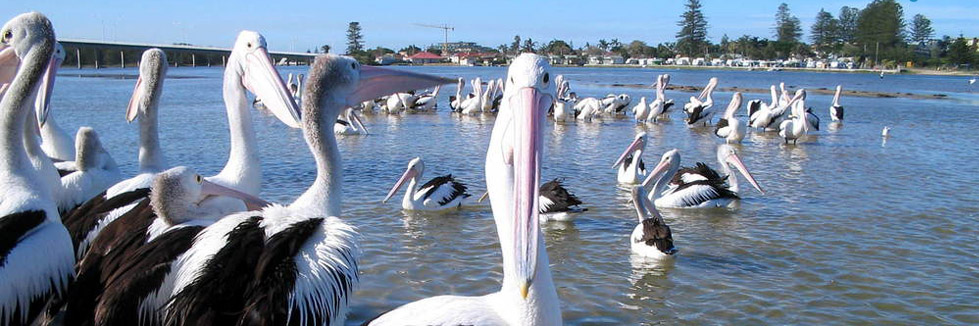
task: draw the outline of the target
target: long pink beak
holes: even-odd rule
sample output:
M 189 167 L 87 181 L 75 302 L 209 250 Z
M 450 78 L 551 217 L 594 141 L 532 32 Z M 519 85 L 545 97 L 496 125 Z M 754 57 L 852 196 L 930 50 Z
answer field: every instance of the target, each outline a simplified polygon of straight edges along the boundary
M 274 67 L 270 57 L 264 48 L 258 48 L 257 50 L 246 55 L 246 62 L 244 80 L 245 87 L 263 101 L 264 105 L 281 121 L 288 126 L 300 129 L 301 111 L 285 82 Z
M 257 210 L 272 204 L 255 196 L 226 187 L 216 184 L 206 180 L 202 180 L 201 185 L 201 191 L 202 195 L 223 196 L 241 199 L 245 204 L 248 210 Z
M 138 105 L 142 102 L 141 99 L 142 97 L 146 96 L 145 91 L 142 86 L 143 81 L 142 76 L 139 76 L 136 81 L 132 95 L 130 100 L 127 106 L 126 114 L 126 118 L 127 122 L 131 122 L 137 118 L 139 111 Z
M 669 165 L 669 161 L 661 161 L 652 171 L 646 178 L 642 183 L 642 187 L 648 189 L 651 183 L 659 177 L 659 175 L 665 172 Z
M 613 165 L 612 168 L 615 168 L 622 164 L 627 157 L 632 153 L 642 146 L 644 141 L 644 137 L 637 137 L 627 148 L 620 156 Z
M 393 187 L 382 201 L 383 204 L 390 199 L 405 183 L 407 181 L 416 176 L 417 172 L 412 168 L 408 168 L 403 174 Z
M 518 89 L 513 99 L 517 102 L 512 105 L 514 117 L 514 149 L 513 166 L 514 170 L 513 225 L 516 274 L 521 285 L 521 293 L 526 299 L 528 289 L 534 279 L 537 266 L 538 246 L 540 233 L 538 217 L 539 211 L 539 189 L 542 129 L 541 128 L 543 110 L 550 107 L 552 99 L 535 88 L 527 88 Z
M 42 78 L 35 104 L 35 113 L 37 117 L 39 127 L 43 127 L 48 116 L 49 108 L 57 71 L 61 63 L 59 59 L 52 57 L 48 64 L 45 72 Z
M 751 183 L 753 187 L 759 191 L 760 193 L 765 194 L 765 191 L 763 190 L 744 164 L 743 162 L 737 154 L 733 154 L 728 157 L 728 162 L 735 166 L 738 171 Z
M 373 100 L 396 92 L 430 88 L 437 85 L 454 83 L 455 80 L 447 78 L 399 70 L 375 67 L 371 66 L 361 66 L 359 84 L 354 92 L 347 97 L 347 102 L 351 104 L 356 104 L 368 100 Z

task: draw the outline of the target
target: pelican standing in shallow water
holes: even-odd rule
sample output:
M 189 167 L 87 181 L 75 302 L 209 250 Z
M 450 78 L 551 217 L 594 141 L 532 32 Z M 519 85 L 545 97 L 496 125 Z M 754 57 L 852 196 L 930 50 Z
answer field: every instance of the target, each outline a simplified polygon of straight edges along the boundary
M 670 78 L 669 74 L 663 74 L 658 76 L 656 86 L 656 98 L 649 106 L 649 111 L 648 115 L 645 119 L 646 122 L 658 122 L 660 118 L 668 118 L 668 111 L 674 104 L 672 99 L 666 99 L 665 94 L 665 88 L 668 86 Z
M 674 245 L 671 230 L 656 208 L 654 204 L 650 202 L 644 189 L 642 186 L 637 185 L 632 188 L 631 193 L 633 203 L 639 222 L 633 231 L 630 238 L 631 248 L 634 253 L 647 258 L 660 259 L 674 256 L 678 251 Z
M 369 132 L 353 108 L 351 107 L 345 110 L 345 115 L 344 119 L 338 119 L 335 123 L 334 130 L 337 135 L 368 135 Z
M 742 101 L 742 94 L 739 92 L 735 92 L 723 116 L 718 122 L 716 126 L 715 133 L 717 137 L 725 139 L 725 143 L 741 143 L 747 132 L 747 124 L 743 123 L 737 118 L 736 113 L 740 109 Z
M 729 167 L 733 165 L 760 193 L 764 192 L 750 173 L 731 145 L 720 144 L 717 151 L 717 159 L 725 175 L 721 175 L 703 163 L 697 163 L 695 167 L 679 169 L 681 156 L 676 148 L 663 154 L 660 162 L 648 176 L 643 183 L 643 187 L 651 190 L 647 196 L 658 207 L 679 208 L 726 207 L 739 198 L 739 183 Z
M 798 139 L 804 136 L 810 128 L 809 115 L 803 105 L 794 105 L 795 101 L 804 100 L 806 96 L 806 92 L 805 89 L 799 89 L 796 93 L 795 97 L 791 99 L 788 106 L 792 108 L 792 114 L 791 118 L 781 122 L 779 126 L 779 136 L 783 138 L 786 144 L 790 141 L 796 143 Z
M 543 141 L 542 123 L 555 95 L 555 85 L 551 79 L 550 68 L 545 57 L 525 53 L 517 57 L 510 66 L 500 112 L 494 125 L 486 160 L 486 180 L 503 255 L 503 284 L 498 292 L 482 296 L 469 297 L 448 295 L 433 297 L 409 303 L 386 313 L 367 323 L 373 325 L 562 325 L 560 304 L 550 270 L 550 264 L 538 221 L 539 201 L 539 181 Z
M 611 168 L 618 168 L 617 179 L 618 183 L 625 184 L 636 184 L 642 181 L 645 177 L 647 172 L 642 158 L 642 154 L 645 148 L 647 141 L 647 132 L 641 132 L 636 135 L 634 140 L 619 157 Z
M 409 162 L 408 167 L 404 173 L 387 195 L 382 202 L 389 200 L 407 182 L 408 188 L 402 202 L 402 208 L 406 210 L 437 210 L 460 207 L 466 199 L 471 196 L 467 191 L 467 186 L 457 181 L 451 174 L 435 177 L 419 187 L 417 185 L 424 172 L 424 163 L 417 157 Z
M 714 114 L 712 94 L 718 83 L 718 79 L 713 76 L 698 97 L 690 97 L 690 102 L 684 106 L 684 110 L 687 114 L 686 122 L 689 127 L 702 122 L 705 126 L 709 124 Z
M 830 108 L 830 115 L 833 122 L 843 121 L 844 117 L 844 107 L 839 104 L 839 100 L 841 95 L 842 90 L 842 86 L 838 85 L 834 96 L 832 105 Z
M 74 256 L 69 235 L 62 223 L 54 200 L 40 180 L 28 157 L 23 142 L 27 117 L 31 110 L 32 93 L 36 91 L 54 52 L 55 34 L 49 20 L 37 12 L 17 15 L 0 28 L 0 65 L 19 65 L 0 103 L 0 187 L 5 190 L 0 199 L 0 232 L 3 236 L 0 242 L 0 325 L 31 325 L 50 296 L 63 294 L 73 275 Z

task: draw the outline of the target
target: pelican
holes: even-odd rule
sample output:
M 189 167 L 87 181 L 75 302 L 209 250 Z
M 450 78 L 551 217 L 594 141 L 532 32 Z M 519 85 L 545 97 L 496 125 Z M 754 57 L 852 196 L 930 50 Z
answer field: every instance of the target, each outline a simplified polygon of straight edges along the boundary
M 574 118 L 573 109 L 575 102 L 568 97 L 570 89 L 570 86 L 568 81 L 564 79 L 563 75 L 559 75 L 555 79 L 556 86 L 558 84 L 557 96 L 557 100 L 554 102 L 553 117 L 555 121 L 566 121 Z M 502 79 L 499 83 L 502 84 Z
M 35 107 L 40 127 L 41 147 L 45 154 L 54 160 L 65 161 L 70 161 L 76 159 L 75 150 L 75 143 L 69 133 L 62 129 L 51 115 L 49 102 L 45 100 L 46 96 L 38 96 Z M 44 80 L 45 85 L 53 85 L 57 70 L 64 60 L 66 55 L 63 47 L 60 43 L 56 43 L 56 50 L 53 57 L 55 63 L 48 68 L 54 70 L 49 74 L 52 81 Z M 51 89 L 43 89 L 47 96 L 50 96 Z
M 806 111 L 803 105 L 792 105 L 797 101 L 805 99 L 806 95 L 805 89 L 800 89 L 796 92 L 796 96 L 791 100 L 789 105 L 792 109 L 792 117 L 782 122 L 779 126 L 779 136 L 783 138 L 786 144 L 791 140 L 794 144 L 801 137 L 807 133 L 810 127 L 808 119 L 809 115 Z
M 63 201 L 59 203 L 59 209 L 65 212 L 75 208 L 101 193 L 123 179 L 116 163 L 103 147 L 98 135 L 91 127 L 81 127 L 76 134 L 76 159 L 72 162 L 62 162 L 70 163 L 70 167 L 60 179 L 64 194 Z
M 449 96 L 449 103 L 450 109 L 454 112 L 458 112 L 462 110 L 460 106 L 462 101 L 463 101 L 462 92 L 464 88 L 464 79 L 460 77 L 457 80 L 456 92 L 454 96 Z
M 631 97 L 627 94 L 620 94 L 618 95 L 610 94 L 606 98 L 601 100 L 602 107 L 605 107 L 602 111 L 603 113 L 612 115 L 625 113 L 625 109 L 631 102 Z
M 972 77 L 972 78 L 968 80 L 969 84 L 970 85 L 974 84 L 977 80 L 977 77 Z
M 437 99 L 441 85 L 435 87 L 431 93 L 421 95 L 415 100 L 413 109 L 417 111 L 434 111 L 437 107 Z
M 539 205 L 539 221 L 543 223 L 549 221 L 559 221 L 566 222 L 574 220 L 576 214 L 588 210 L 580 207 L 582 203 L 579 198 L 566 189 L 563 185 L 562 180 L 556 178 L 540 186 Z
M 539 200 L 539 181 L 543 132 L 540 125 L 553 99 L 557 88 L 550 79 L 550 68 L 545 57 L 525 53 L 515 58 L 508 71 L 507 82 L 500 111 L 493 129 L 486 160 L 486 180 L 503 255 L 503 284 L 498 292 L 476 297 L 450 296 L 438 296 L 409 303 L 386 313 L 366 323 L 372 325 L 562 325 L 560 305 L 551 275 L 548 257 L 538 220 Z
M 667 100 L 665 97 L 665 88 L 668 86 L 670 78 L 669 74 L 663 74 L 658 76 L 656 86 L 656 99 L 649 105 L 650 109 L 648 115 L 645 120 L 647 122 L 658 122 L 659 119 L 668 115 L 668 111 L 674 104 L 672 99 Z
M 352 107 L 346 109 L 344 119 L 338 119 L 335 123 L 334 130 L 337 135 L 367 135 L 370 133 Z
M 402 201 L 402 208 L 406 210 L 437 210 L 460 207 L 467 198 L 471 196 L 467 191 L 467 186 L 455 180 L 451 174 L 435 177 L 419 187 L 417 185 L 424 172 L 424 163 L 417 157 L 410 161 L 406 170 L 382 202 L 389 200 L 408 180 L 408 188 Z
M 707 85 L 702 91 L 698 97 L 690 97 L 690 102 L 683 107 L 688 116 L 686 120 L 688 126 L 703 122 L 705 126 L 709 124 L 711 119 L 714 115 L 712 94 L 718 83 L 718 79 L 712 76 Z
M 326 54 L 316 58 L 310 69 L 303 101 L 302 127 L 308 146 L 316 161 L 316 181 L 291 204 L 270 206 L 259 212 L 227 216 L 204 230 L 195 238 L 190 250 L 180 256 L 164 283 L 173 281 L 174 288 L 144 302 L 143 311 L 152 313 L 156 307 L 165 307 L 165 322 L 174 325 L 342 325 L 346 317 L 350 297 L 359 281 L 357 231 L 340 218 L 342 170 L 339 151 L 332 127 L 342 108 L 391 92 L 424 88 L 452 81 L 431 76 L 359 65 L 354 59 Z
M 636 122 L 644 122 L 649 113 L 649 107 L 647 103 L 647 99 L 644 95 L 637 104 L 633 107 L 631 111 L 632 111 L 635 117 Z
M 643 180 L 646 174 L 645 164 L 642 159 L 642 154 L 645 148 L 647 141 L 647 132 L 640 132 L 635 136 L 634 140 L 619 157 L 613 165 L 612 168 L 618 167 L 617 181 L 622 184 L 636 184 Z
M 680 208 L 726 207 L 736 200 L 740 200 L 738 179 L 733 175 L 729 165 L 733 165 L 760 193 L 764 192 L 750 173 L 734 149 L 729 144 L 720 144 L 717 151 L 717 159 L 725 175 L 721 175 L 703 163 L 697 163 L 696 167 L 679 169 L 680 157 L 678 150 L 674 149 L 665 153 L 662 157 L 660 162 L 642 183 L 643 187 L 651 190 L 648 195 L 649 199 L 654 202 L 657 207 Z M 666 189 L 669 181 L 669 189 Z
M 838 85 L 834 96 L 832 105 L 830 108 L 830 114 L 832 121 L 836 122 L 844 120 L 844 107 L 839 104 L 839 100 L 841 95 L 842 90 L 842 86 Z
M 882 132 L 881 134 L 883 138 L 888 138 L 890 137 L 890 133 L 889 133 L 891 128 L 889 126 L 885 126 L 882 130 Z
M 49 20 L 40 13 L 33 12 L 15 16 L 0 28 L 0 65 L 19 65 L 0 103 L 0 183 L 4 190 L 0 203 L 0 233 L 3 239 L 0 243 L 0 325 L 31 325 L 50 296 L 63 295 L 73 275 L 74 258 L 70 238 L 66 229 L 61 223 L 56 203 L 40 180 L 29 159 L 23 143 L 23 136 L 32 98 L 31 94 L 36 91 L 54 52 L 55 34 Z
M 763 129 L 767 129 L 774 124 L 775 120 L 777 119 L 775 110 L 779 110 L 784 113 L 785 107 L 780 108 L 779 99 L 775 85 L 771 85 L 770 87 L 771 101 L 769 105 L 759 100 L 753 100 L 748 102 L 749 120 L 749 125 L 754 128 Z M 781 116 L 782 112 L 777 114 Z
M 483 92 L 481 100 L 481 112 L 491 112 L 495 109 L 493 103 L 495 98 L 496 86 L 496 81 L 491 78 L 489 82 L 488 82 L 486 90 Z
M 261 187 L 261 165 L 249 110 L 246 90 L 263 99 L 270 112 L 286 125 L 292 127 L 300 126 L 298 108 L 281 77 L 275 69 L 267 52 L 265 39 L 261 34 L 250 31 L 243 31 L 238 35 L 225 69 L 223 92 L 229 124 L 230 140 L 230 153 L 225 166 L 217 175 L 205 178 L 211 182 L 257 197 Z M 86 214 L 73 217 L 81 220 L 80 225 L 96 225 L 94 232 L 87 230 L 78 233 L 93 237 L 78 268 L 77 281 L 66 304 L 66 320 L 90 321 L 94 319 L 96 299 L 100 294 L 105 280 L 98 277 L 112 274 L 125 261 L 132 258 L 127 256 L 137 251 L 148 242 L 180 227 L 162 219 L 155 219 L 150 209 L 127 213 L 139 207 L 139 202 L 148 195 L 147 184 L 125 181 L 109 189 L 105 196 L 97 196 L 90 201 L 100 202 Z M 210 198 L 210 205 L 223 206 L 224 211 L 245 211 L 248 205 L 239 198 L 222 197 Z M 126 116 L 135 116 L 135 110 L 141 101 L 131 101 Z M 152 173 L 147 177 L 133 178 L 143 182 L 152 183 Z M 99 212 L 110 212 L 107 216 Z M 154 133 L 149 138 L 157 138 Z M 124 195 L 119 201 L 115 198 Z
M 642 186 L 636 185 L 631 190 L 631 195 L 633 203 L 639 222 L 634 229 L 630 238 L 631 248 L 634 253 L 644 257 L 655 259 L 662 259 L 674 256 L 679 251 L 674 245 L 671 230 L 654 205 L 650 202 L 644 189 Z
M 575 118 L 582 121 L 591 122 L 593 118 L 599 115 L 602 111 L 602 105 L 601 101 L 593 97 L 589 97 L 580 100 L 575 103 L 574 107 L 576 114 Z
M 725 143 L 741 143 L 747 132 L 747 125 L 742 123 L 736 116 L 736 112 L 740 109 L 742 101 L 742 94 L 739 92 L 735 92 L 723 116 L 718 122 L 716 126 L 715 133 L 717 137 L 725 139 Z
M 469 115 L 474 115 L 478 114 L 482 112 L 482 88 L 481 79 L 477 77 L 477 78 L 472 81 L 473 93 L 461 102 L 459 107 L 462 114 Z

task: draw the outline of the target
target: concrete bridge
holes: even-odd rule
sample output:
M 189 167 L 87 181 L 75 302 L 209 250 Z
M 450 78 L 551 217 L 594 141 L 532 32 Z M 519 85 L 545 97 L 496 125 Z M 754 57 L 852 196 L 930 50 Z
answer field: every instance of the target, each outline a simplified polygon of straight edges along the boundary
M 224 48 L 188 45 L 172 45 L 120 42 L 74 39 L 60 39 L 59 42 L 64 46 L 66 53 L 65 65 L 74 65 L 79 69 L 87 66 L 97 68 L 135 66 L 140 59 L 143 51 L 150 48 L 159 48 L 166 52 L 169 63 L 174 66 L 199 66 L 224 65 L 231 50 Z M 270 51 L 269 54 L 275 63 L 281 65 L 308 65 L 317 54 L 311 53 Z

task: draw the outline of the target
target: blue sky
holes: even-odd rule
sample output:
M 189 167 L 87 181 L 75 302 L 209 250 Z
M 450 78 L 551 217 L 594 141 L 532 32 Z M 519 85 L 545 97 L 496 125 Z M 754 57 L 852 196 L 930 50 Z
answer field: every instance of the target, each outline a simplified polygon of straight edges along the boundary
M 43 12 L 53 21 L 59 37 L 170 44 L 180 42 L 229 48 L 238 31 L 249 28 L 264 34 L 272 51 L 304 51 L 326 43 L 341 51 L 345 48 L 345 31 L 349 21 L 360 21 L 368 47 L 383 46 L 397 49 L 408 44 L 426 45 L 441 42 L 442 30 L 420 27 L 414 24 L 449 24 L 456 28 L 450 35 L 450 41 L 462 40 L 473 41 L 492 47 L 511 42 L 515 34 L 540 42 L 555 39 L 571 40 L 576 47 L 602 39 L 617 38 L 624 43 L 636 39 L 654 44 L 673 40 L 677 29 L 676 23 L 683 9 L 683 0 L 565 1 L 403 1 L 380 0 L 360 1 L 250 1 L 209 0 L 127 1 L 115 0 L 95 1 L 32 0 L 5 2 L 3 18 L 31 10 Z M 733 38 L 745 34 L 770 37 L 776 8 L 784 0 L 760 1 L 701 0 L 709 23 L 709 37 L 716 42 L 726 33 Z M 900 0 L 907 20 L 919 13 L 930 17 L 937 35 L 979 36 L 979 0 Z M 843 5 L 862 8 L 870 1 L 787 1 L 791 10 L 803 23 L 805 34 L 820 8 L 825 8 L 835 16 Z

